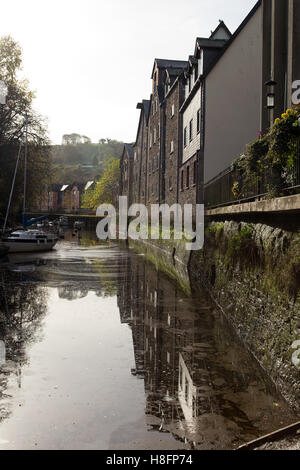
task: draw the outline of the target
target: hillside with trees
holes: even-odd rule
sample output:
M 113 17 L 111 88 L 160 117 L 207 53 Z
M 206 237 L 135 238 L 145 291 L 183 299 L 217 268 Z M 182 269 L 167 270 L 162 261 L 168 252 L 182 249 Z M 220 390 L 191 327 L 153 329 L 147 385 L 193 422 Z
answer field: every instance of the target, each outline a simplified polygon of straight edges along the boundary
M 65 134 L 62 139 L 62 145 L 56 145 L 52 147 L 53 170 L 51 179 L 53 183 L 65 184 L 72 181 L 81 182 L 83 183 L 89 180 L 100 179 L 103 174 L 105 168 L 112 159 L 120 159 L 123 148 L 123 143 L 119 141 L 107 138 L 105 139 L 100 139 L 98 143 L 92 143 L 90 138 L 86 136 L 74 133 L 75 134 Z

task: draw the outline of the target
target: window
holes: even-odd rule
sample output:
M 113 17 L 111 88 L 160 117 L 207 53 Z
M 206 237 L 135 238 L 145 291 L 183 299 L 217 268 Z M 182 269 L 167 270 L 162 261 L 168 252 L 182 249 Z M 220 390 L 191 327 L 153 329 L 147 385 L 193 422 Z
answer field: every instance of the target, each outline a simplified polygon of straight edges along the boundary
M 193 184 L 196 185 L 197 179 L 197 162 L 195 161 L 193 165 Z
M 174 117 L 175 113 L 175 106 L 176 105 L 172 104 L 171 109 L 171 117 Z
M 170 146 L 170 153 L 172 154 L 174 151 L 174 141 L 171 141 Z
M 138 160 L 137 159 L 137 153 L 135 151 L 134 156 L 134 161 Z
M 190 143 L 193 139 L 193 119 L 191 119 L 189 125 L 189 137 Z
M 192 84 L 191 76 L 189 76 L 188 83 L 188 91 L 191 92 Z
M 158 140 L 160 140 L 160 121 L 158 124 Z
M 181 174 L 181 189 L 183 192 L 184 188 L 184 172 L 182 169 Z
M 155 145 L 156 142 L 156 128 L 154 128 L 154 136 L 153 139 Z
M 189 175 L 189 166 L 187 166 L 186 181 L 186 187 L 189 188 L 189 178 L 190 180 Z
M 186 148 L 187 144 L 187 127 L 185 127 L 184 130 L 184 134 L 183 138 L 184 142 L 184 148 Z
M 196 65 L 194 69 L 194 82 L 196 82 L 198 77 L 198 66 Z
M 201 123 L 200 118 L 200 108 L 197 112 L 197 135 L 200 131 L 200 121 Z
M 172 190 L 173 188 L 172 176 L 171 178 L 170 176 L 169 181 L 169 190 Z

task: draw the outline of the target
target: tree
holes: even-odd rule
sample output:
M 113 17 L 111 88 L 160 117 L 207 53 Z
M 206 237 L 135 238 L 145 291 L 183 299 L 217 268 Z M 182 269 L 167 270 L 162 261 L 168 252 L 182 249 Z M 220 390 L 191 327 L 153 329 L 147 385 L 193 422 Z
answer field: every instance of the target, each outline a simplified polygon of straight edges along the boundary
M 0 212 L 4 212 L 6 208 L 14 169 L 20 142 L 24 134 L 25 114 L 28 119 L 28 186 L 28 206 L 36 202 L 35 198 L 43 193 L 46 185 L 49 180 L 51 163 L 50 150 L 45 120 L 33 110 L 32 105 L 34 94 L 29 88 L 27 80 L 18 80 L 18 74 L 22 64 L 22 52 L 20 46 L 9 35 L 0 39 L 0 80 L 4 82 L 8 92 L 5 104 L 0 105 Z M 17 178 L 14 194 L 14 207 L 15 211 L 22 206 L 23 190 L 23 182 L 22 167 L 25 159 L 21 159 L 19 172 Z
M 120 177 L 120 161 L 115 159 L 114 159 L 105 169 L 102 177 L 93 188 L 86 191 L 82 198 L 82 208 L 84 208 L 96 210 L 99 205 L 104 203 L 113 204 L 118 190 L 119 181 Z

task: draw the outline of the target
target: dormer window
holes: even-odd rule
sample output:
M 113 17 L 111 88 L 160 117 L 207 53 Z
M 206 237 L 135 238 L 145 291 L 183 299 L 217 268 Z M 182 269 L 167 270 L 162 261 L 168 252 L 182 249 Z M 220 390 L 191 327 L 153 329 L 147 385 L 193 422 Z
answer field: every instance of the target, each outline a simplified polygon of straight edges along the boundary
M 200 54 L 200 58 L 198 60 L 198 71 L 199 75 L 203 75 L 203 50 L 201 50 Z

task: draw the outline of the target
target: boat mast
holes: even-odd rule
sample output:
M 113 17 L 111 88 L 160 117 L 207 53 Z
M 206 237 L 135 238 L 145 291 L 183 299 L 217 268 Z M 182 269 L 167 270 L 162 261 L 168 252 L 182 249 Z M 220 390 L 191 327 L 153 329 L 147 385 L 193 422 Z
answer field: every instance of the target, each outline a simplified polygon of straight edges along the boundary
M 7 222 L 11 204 L 16 177 L 17 171 L 21 153 L 22 143 L 22 136 L 20 140 L 20 141 L 18 154 L 16 164 L 10 193 L 9 200 L 6 212 L 5 220 L 3 228 L 3 234 L 5 233 Z
M 24 164 L 24 190 L 23 209 L 23 218 L 25 217 L 26 211 L 26 200 L 27 180 L 27 165 L 28 145 L 28 115 L 26 112 L 25 119 L 25 145 Z

